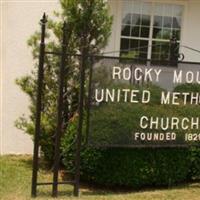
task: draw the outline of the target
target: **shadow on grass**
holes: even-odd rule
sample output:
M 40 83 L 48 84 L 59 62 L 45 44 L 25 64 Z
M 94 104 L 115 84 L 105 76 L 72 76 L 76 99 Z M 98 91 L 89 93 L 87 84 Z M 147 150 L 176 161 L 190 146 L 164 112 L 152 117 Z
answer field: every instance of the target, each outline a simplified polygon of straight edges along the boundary
M 49 191 L 39 191 L 37 195 L 39 197 L 45 198 L 46 199 L 52 196 L 52 194 L 51 190 L 47 190 Z M 58 191 L 58 197 L 72 197 L 73 195 L 72 189 L 71 191 L 65 190 L 67 191 L 61 190 L 63 191 Z
M 152 187 L 154 186 L 148 187 L 137 188 L 129 187 L 109 187 L 94 185 L 85 183 L 81 185 L 82 190 L 86 189 L 86 191 L 81 192 L 84 193 L 87 195 L 92 195 L 115 194 L 123 194 L 136 193 L 147 192 L 151 192 L 159 190 L 159 191 L 170 190 L 179 190 L 183 189 L 192 188 L 200 189 L 200 180 L 196 180 L 198 181 L 193 181 L 182 183 L 175 185 L 167 187 L 168 186 L 158 186 Z
M 97 189 L 90 189 L 81 187 L 80 190 L 80 194 L 83 196 L 101 196 L 122 194 L 123 193 L 118 192 L 114 192 L 107 190 L 103 191 L 105 190 Z M 58 197 L 62 198 L 63 197 L 73 197 L 73 186 L 72 188 L 66 187 L 65 189 L 63 188 L 59 190 L 58 188 Z M 42 190 L 38 191 L 38 197 L 40 197 L 47 198 L 52 196 L 52 192 L 50 187 L 48 190 Z
M 32 156 L 28 156 L 26 159 L 26 157 L 24 158 L 22 157 L 18 159 L 21 163 L 23 163 L 25 167 L 30 169 L 32 170 L 33 161 L 32 160 Z M 44 159 L 40 159 L 39 157 L 39 168 L 42 170 L 48 171 L 52 170 L 52 166 L 49 165 L 48 162 L 45 162 Z
M 119 195 L 128 194 L 133 193 L 131 194 L 138 193 L 149 192 L 169 190 L 178 190 L 190 188 L 195 189 L 199 189 L 200 187 L 200 182 L 195 182 L 191 183 L 186 183 L 171 187 L 160 187 L 152 188 L 148 187 L 140 189 L 127 188 L 119 187 L 112 188 L 100 186 L 95 186 L 91 184 L 82 183 L 80 188 L 80 192 L 82 196 L 100 196 L 115 195 Z M 62 188 L 58 189 L 58 197 L 72 197 L 73 195 L 73 186 L 66 186 L 62 186 Z M 46 198 L 51 196 L 51 187 L 49 187 L 48 190 L 41 190 L 38 192 L 38 196 Z

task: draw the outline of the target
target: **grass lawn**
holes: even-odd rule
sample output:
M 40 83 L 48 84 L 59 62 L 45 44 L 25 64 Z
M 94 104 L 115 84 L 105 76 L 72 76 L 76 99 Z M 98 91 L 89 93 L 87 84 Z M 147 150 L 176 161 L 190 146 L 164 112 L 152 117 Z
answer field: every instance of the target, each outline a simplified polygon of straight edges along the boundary
M 25 200 L 30 199 L 31 183 L 31 156 L 0 156 L 0 199 L 5 200 Z M 85 187 L 81 188 L 81 195 L 78 199 L 81 200 L 144 200 L 200 200 L 200 183 L 195 183 L 191 184 L 185 185 L 168 189 L 150 189 L 137 192 L 135 191 L 122 192 L 118 191 L 107 191 L 100 189 L 93 189 Z M 59 199 L 68 200 L 77 199 L 72 196 L 72 186 L 67 185 L 59 186 Z M 39 186 L 38 195 L 38 200 L 44 200 L 51 199 L 51 186 Z M 41 170 L 40 175 L 40 179 L 43 181 L 51 181 L 51 173 Z

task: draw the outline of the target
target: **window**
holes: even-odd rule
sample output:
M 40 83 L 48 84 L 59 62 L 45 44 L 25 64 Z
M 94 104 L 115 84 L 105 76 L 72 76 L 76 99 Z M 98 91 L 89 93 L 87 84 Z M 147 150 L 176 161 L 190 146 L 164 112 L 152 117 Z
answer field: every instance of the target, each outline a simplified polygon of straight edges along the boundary
M 178 43 L 180 42 L 181 22 L 182 18 L 183 6 L 179 5 L 170 4 L 152 3 L 144 2 L 136 0 L 130 1 L 125 0 L 123 3 L 121 31 L 121 43 L 120 48 L 122 57 L 129 57 L 142 59 L 163 60 L 168 60 L 170 55 L 169 54 L 169 43 L 172 36 L 176 36 Z

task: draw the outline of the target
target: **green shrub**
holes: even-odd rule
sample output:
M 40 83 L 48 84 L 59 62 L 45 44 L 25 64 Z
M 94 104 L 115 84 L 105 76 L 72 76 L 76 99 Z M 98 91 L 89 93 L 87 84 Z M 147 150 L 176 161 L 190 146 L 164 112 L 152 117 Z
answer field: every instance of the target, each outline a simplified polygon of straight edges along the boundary
M 196 83 L 187 83 L 178 85 L 174 88 L 174 92 L 178 92 L 183 93 L 181 92 L 189 93 L 193 92 L 194 93 L 200 93 L 200 85 Z M 187 96 L 187 101 L 190 101 L 190 95 Z
M 98 149 L 86 147 L 81 152 L 81 180 L 86 181 L 97 184 L 107 186 L 124 186 L 128 187 L 139 188 L 147 186 L 169 186 L 183 182 L 188 179 L 188 173 L 190 164 L 189 159 L 189 151 L 186 149 L 138 149 L 112 148 Z M 68 170 L 73 174 L 74 170 L 73 156 L 74 154 L 72 149 L 63 152 L 64 158 L 63 162 Z
M 81 155 L 82 161 L 81 169 L 82 175 L 82 179 L 92 181 L 99 184 L 103 185 L 114 186 L 128 186 L 136 188 L 147 186 L 167 186 L 175 184 L 187 180 L 188 168 L 188 151 L 183 149 L 141 149 L 119 149 L 112 148 L 110 149 L 102 149 L 100 150 L 88 149 Z
M 190 162 L 189 177 L 193 180 L 200 180 L 200 148 L 198 147 L 192 147 L 190 150 Z
M 190 164 L 189 175 L 191 178 L 192 179 L 200 179 L 200 147 L 192 147 L 190 150 Z M 200 85 L 196 83 L 185 83 L 187 84 L 182 84 L 175 87 L 174 90 L 176 92 L 186 92 L 190 93 L 192 92 L 196 93 L 200 93 Z M 190 116 L 199 116 L 200 111 L 198 106 L 193 105 L 195 106 L 188 106 L 183 109 L 180 109 L 180 112 L 183 114 L 181 115 Z M 188 101 L 190 97 L 188 95 Z
M 174 89 L 175 92 L 199 92 L 200 94 L 200 85 L 196 83 L 184 83 L 186 84 L 181 84 L 176 86 Z

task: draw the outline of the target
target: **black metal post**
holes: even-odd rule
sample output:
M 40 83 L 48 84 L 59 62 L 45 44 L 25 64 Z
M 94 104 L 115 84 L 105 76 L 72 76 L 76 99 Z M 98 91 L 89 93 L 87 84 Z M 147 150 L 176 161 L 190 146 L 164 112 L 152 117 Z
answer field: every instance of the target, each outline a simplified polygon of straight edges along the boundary
M 88 90 L 88 94 L 87 109 L 86 125 L 86 142 L 84 143 L 88 144 L 88 140 L 90 127 L 90 113 L 91 103 L 92 87 L 92 79 L 93 71 L 94 57 L 92 57 L 94 56 L 90 57 L 89 70 Z
M 66 22 L 64 22 L 63 29 L 62 51 L 61 63 L 60 68 L 58 79 L 59 79 L 59 93 L 58 97 L 57 116 L 57 127 L 56 134 L 55 149 L 54 160 L 53 177 L 53 181 L 52 196 L 55 197 L 57 196 L 58 186 L 58 173 L 60 161 L 60 143 L 62 130 L 63 116 L 62 117 L 63 111 L 63 94 L 64 80 L 64 76 L 66 60 L 66 51 L 67 47 L 66 42 L 67 42 L 66 33 Z
M 177 65 L 178 61 L 178 55 L 179 57 L 178 52 L 178 45 L 177 40 L 175 35 L 174 34 L 170 40 L 170 63 L 173 65 Z
M 38 72 L 37 89 L 37 95 L 36 110 L 35 129 L 34 144 L 33 161 L 32 168 L 33 166 L 32 175 L 32 188 L 31 193 L 32 197 L 36 197 L 37 193 L 37 182 L 38 162 L 39 144 L 41 125 L 41 117 L 42 97 L 43 80 L 44 76 L 44 66 L 45 46 L 45 34 L 47 18 L 44 12 L 43 18 L 41 20 L 41 40 L 40 47 L 39 66 Z
M 83 111 L 84 93 L 85 75 L 86 59 L 88 58 L 86 52 L 87 54 L 87 49 L 86 49 L 84 44 L 82 44 L 82 50 L 80 72 L 80 85 L 79 98 L 78 115 L 79 117 L 77 135 L 76 142 L 76 146 L 75 165 L 75 177 L 74 192 L 74 196 L 79 196 L 80 177 L 80 156 L 81 146 L 82 134 L 83 116 Z

